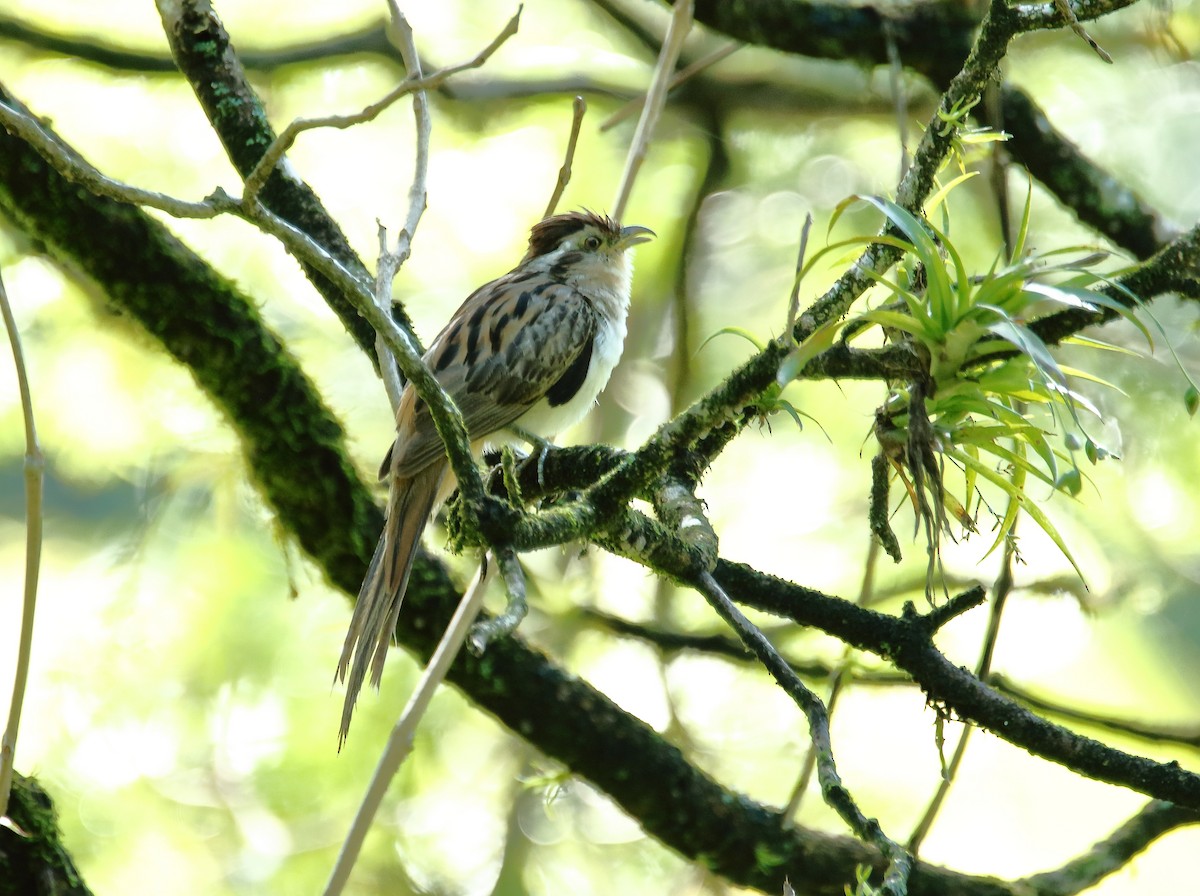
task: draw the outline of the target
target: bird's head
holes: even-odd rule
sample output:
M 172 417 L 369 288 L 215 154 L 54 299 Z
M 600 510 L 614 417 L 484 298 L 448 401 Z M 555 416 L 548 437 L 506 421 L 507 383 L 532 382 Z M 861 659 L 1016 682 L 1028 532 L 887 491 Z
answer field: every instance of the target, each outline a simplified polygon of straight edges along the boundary
M 628 295 L 632 269 L 627 251 L 634 246 L 650 240 L 655 234 L 648 228 L 635 225 L 623 227 L 611 218 L 588 211 L 580 211 L 551 216 L 534 225 L 530 234 L 529 247 L 521 266 L 533 265 L 550 273 L 552 277 L 576 286 L 588 285 L 594 288 L 607 288 Z

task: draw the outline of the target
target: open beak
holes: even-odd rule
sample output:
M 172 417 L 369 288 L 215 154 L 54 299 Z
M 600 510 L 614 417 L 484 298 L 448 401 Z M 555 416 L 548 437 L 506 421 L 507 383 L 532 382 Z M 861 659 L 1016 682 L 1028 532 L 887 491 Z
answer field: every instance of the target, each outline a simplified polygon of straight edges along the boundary
M 618 249 L 625 250 L 639 244 L 647 242 L 656 236 L 655 232 L 648 228 L 636 225 L 621 227 L 621 237 L 617 245 Z

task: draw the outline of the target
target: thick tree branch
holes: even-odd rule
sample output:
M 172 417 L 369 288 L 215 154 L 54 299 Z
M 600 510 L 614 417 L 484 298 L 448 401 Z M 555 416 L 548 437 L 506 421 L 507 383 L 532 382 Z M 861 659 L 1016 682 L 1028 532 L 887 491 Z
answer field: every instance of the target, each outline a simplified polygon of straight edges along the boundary
M 719 0 L 697 0 L 695 11 L 696 21 L 729 36 L 751 44 L 813 57 L 856 60 L 863 63 L 882 65 L 888 63 L 888 31 L 903 65 L 923 74 L 938 86 L 945 86 L 961 66 L 971 47 L 978 19 L 966 4 L 925 3 L 903 6 L 884 4 L 849 5 L 812 3 L 801 0 L 745 0 L 733 4 Z M 1013 7 L 1019 24 L 1016 33 L 1062 27 L 1070 25 L 1052 3 Z M 1138 0 L 1096 0 L 1074 6 L 1078 20 L 1091 20 L 1130 5 Z
M 959 68 L 970 50 L 978 17 L 967 4 L 924 3 L 902 6 L 874 3 L 852 5 L 800 2 L 793 0 L 751 0 L 734 4 L 717 0 L 697 0 L 695 12 L 696 21 L 744 42 L 812 57 L 852 60 L 867 64 L 885 64 L 888 58 L 887 31 L 891 31 L 901 62 L 939 84 L 945 84 Z
M 998 125 L 1012 136 L 1003 149 L 1022 165 L 1084 223 L 1141 259 L 1149 258 L 1172 236 L 1167 226 L 1154 211 L 1124 184 L 1086 158 L 1066 137 L 1056 130 L 1045 114 L 1023 90 L 1007 84 L 1000 88 L 1001 121 Z

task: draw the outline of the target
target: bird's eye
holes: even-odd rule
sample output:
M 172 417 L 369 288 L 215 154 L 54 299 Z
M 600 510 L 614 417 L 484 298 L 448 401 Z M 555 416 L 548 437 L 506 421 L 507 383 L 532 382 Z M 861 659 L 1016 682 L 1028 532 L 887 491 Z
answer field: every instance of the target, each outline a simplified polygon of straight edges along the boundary
M 583 244 L 586 249 L 594 251 L 600 247 L 601 241 L 598 236 L 593 235 L 586 238 Z

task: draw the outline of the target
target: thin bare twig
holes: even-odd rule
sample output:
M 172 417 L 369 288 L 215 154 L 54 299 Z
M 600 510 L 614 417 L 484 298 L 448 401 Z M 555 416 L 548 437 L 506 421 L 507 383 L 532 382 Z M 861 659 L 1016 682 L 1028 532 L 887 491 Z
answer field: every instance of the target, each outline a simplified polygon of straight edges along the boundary
M 453 75 L 482 66 L 508 39 L 517 33 L 521 12 L 521 6 L 495 38 L 471 60 L 441 69 L 426 76 L 413 77 L 412 68 L 408 77 L 384 97 L 355 113 L 294 120 L 274 140 L 245 179 L 243 198 L 248 199 L 257 194 L 295 140 L 303 132 L 319 128 L 333 128 L 344 129 L 372 120 L 398 100 L 409 94 L 437 87 Z
M 827 713 L 832 716 L 842 692 L 853 677 L 853 648 L 847 644 L 837 665 L 831 670 L 828 696 L 826 701 Z M 817 754 L 815 745 L 810 745 L 801 766 L 801 770 L 784 812 L 787 823 L 793 824 L 801 802 L 810 782 L 816 764 Z M 864 564 L 863 578 L 856 603 L 863 608 L 871 603 L 875 592 L 875 580 L 881 546 L 879 540 L 873 537 L 868 540 L 868 549 Z
M 198 202 L 183 200 L 160 193 L 135 187 L 110 178 L 100 172 L 60 141 L 27 111 L 15 103 L 0 102 L 0 124 L 11 133 L 28 143 L 40 154 L 66 179 L 81 184 L 96 195 L 127 203 L 159 209 L 175 217 L 203 219 L 216 217 L 229 209 L 218 208 L 211 198 Z
M 727 58 L 744 45 L 734 42 L 722 46 L 682 69 L 671 78 L 667 88 L 668 92 L 708 68 Z M 643 94 L 626 103 L 619 109 L 608 117 L 599 127 L 599 132 L 605 132 L 643 109 L 649 94 Z
M 404 226 L 399 234 L 393 254 L 399 256 L 399 264 L 403 264 L 410 255 L 411 241 L 427 206 L 427 177 L 429 161 L 429 145 L 432 126 L 427 91 L 419 88 L 414 94 L 413 109 L 417 140 L 413 179 L 409 191 L 409 206 Z M 421 65 L 412 28 L 394 0 L 388 0 L 394 26 L 399 38 L 398 47 L 410 78 L 422 79 Z M 506 29 L 471 65 L 482 65 L 491 52 L 510 36 Z M 512 33 L 516 32 L 520 12 L 508 23 Z
M 571 178 L 573 157 L 575 153 L 583 119 L 587 109 L 586 100 L 578 94 L 574 99 L 572 105 L 573 114 L 572 123 L 565 152 L 564 161 L 560 168 L 555 188 L 549 201 L 543 218 L 550 217 L 554 212 Z
M 416 137 L 416 148 L 413 179 L 409 191 L 408 213 L 393 250 L 388 249 L 385 229 L 380 225 L 379 234 L 380 247 L 375 286 L 375 303 L 386 314 L 391 314 L 393 282 L 399 269 L 411 254 L 411 242 L 427 204 L 427 180 L 430 136 L 432 127 L 426 90 L 418 90 L 412 95 Z M 389 0 L 393 29 L 398 39 L 397 46 L 406 67 L 408 79 L 421 80 L 420 61 L 412 28 L 394 0 Z M 376 334 L 376 350 L 381 374 L 393 413 L 398 408 L 403 385 L 395 360 L 382 337 Z
M 842 782 L 837 771 L 831 744 L 827 711 L 817 696 L 807 688 L 766 637 L 737 608 L 710 572 L 700 574 L 695 586 L 758 659 L 780 686 L 805 714 L 817 759 L 818 776 L 825 801 L 845 822 L 855 834 L 878 849 L 888 864 L 880 892 L 886 896 L 900 896 L 907 892 L 907 882 L 914 862 L 905 849 L 886 835 L 876 819 L 868 818 L 863 814 Z
M 0 278 L 0 306 L 12 351 L 22 410 L 26 443 L 24 466 L 26 505 L 26 548 L 22 613 L 16 666 L 8 718 L 0 745 L 0 821 L 6 818 L 13 777 L 17 737 L 29 671 L 42 542 L 42 496 L 45 461 L 37 436 L 31 395 L 19 332 L 4 284 Z
M 480 609 L 494 565 L 485 561 L 482 572 L 471 589 L 466 592 L 407 704 L 394 727 L 324 890 L 324 896 L 338 896 L 343 890 L 383 798 L 398 769 L 412 749 L 415 731 L 434 694 L 454 659 L 458 654 Z
M 374 301 L 377 308 L 384 314 L 390 316 L 392 312 L 392 284 L 400 266 L 395 258 L 388 250 L 388 241 L 386 227 L 377 221 L 379 250 L 374 292 Z M 404 384 L 394 356 L 382 334 L 377 331 L 375 339 L 375 350 L 378 361 L 380 374 L 393 416 L 397 413 L 403 391 Z
M 638 172 L 647 152 L 650 140 L 664 105 L 674 67 L 692 22 L 693 0 L 676 0 L 673 13 L 656 66 L 644 108 L 638 122 L 619 186 L 611 208 L 611 216 L 617 220 L 622 218 Z

